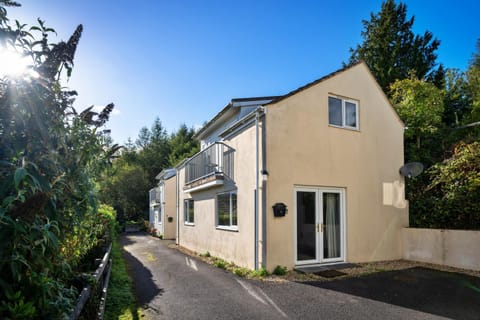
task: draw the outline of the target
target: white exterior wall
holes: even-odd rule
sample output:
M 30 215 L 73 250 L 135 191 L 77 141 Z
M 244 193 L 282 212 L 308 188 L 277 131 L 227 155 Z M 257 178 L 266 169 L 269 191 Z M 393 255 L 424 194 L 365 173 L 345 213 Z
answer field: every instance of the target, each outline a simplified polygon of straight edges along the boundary
M 223 142 L 235 149 L 234 156 L 234 181 L 226 179 L 223 186 L 219 186 L 190 193 L 184 193 L 183 189 L 185 181 L 185 168 L 180 168 L 178 175 L 180 184 L 179 201 L 179 245 L 201 253 L 208 252 L 212 255 L 245 267 L 254 269 L 254 221 L 253 217 L 254 207 L 255 173 L 255 126 L 251 126 L 239 134 Z M 216 227 L 216 195 L 221 192 L 237 190 L 237 201 L 238 231 L 223 230 Z M 188 198 L 194 198 L 194 226 L 185 224 L 184 200 Z
M 402 233 L 403 239 L 403 259 L 418 261 L 474 270 L 480 270 L 480 251 L 479 247 L 480 241 L 480 231 L 451 230 L 435 229 L 425 229 L 405 228 Z
M 161 231 L 161 227 L 162 227 L 159 223 L 159 222 L 158 218 L 161 213 L 161 194 L 159 200 L 158 193 L 162 191 L 161 190 L 160 187 L 154 187 L 156 188 L 152 188 L 149 192 L 149 219 L 150 227 L 153 228 L 157 229 L 157 234 L 163 233 Z M 159 212 L 154 212 L 157 210 Z
M 403 151 L 403 124 L 363 63 L 332 76 L 276 103 L 267 106 L 266 118 L 267 170 L 269 174 L 267 185 L 267 267 L 272 270 L 276 265 L 294 267 L 296 243 L 294 190 L 299 187 L 338 188 L 345 191 L 345 262 L 362 262 L 398 259 L 402 257 L 402 229 L 408 225 L 408 206 L 404 198 L 404 180 L 399 173 L 399 168 L 404 164 Z M 358 130 L 340 128 L 329 125 L 328 96 L 337 96 L 356 101 L 358 105 Z M 279 201 L 288 205 L 288 215 L 280 218 L 274 218 L 270 208 Z M 317 228 L 318 238 L 323 236 Z

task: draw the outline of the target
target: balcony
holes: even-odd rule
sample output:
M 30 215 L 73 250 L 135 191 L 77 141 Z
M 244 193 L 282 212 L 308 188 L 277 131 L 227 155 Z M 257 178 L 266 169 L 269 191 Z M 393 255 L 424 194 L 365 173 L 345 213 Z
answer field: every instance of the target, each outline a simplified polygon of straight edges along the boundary
M 198 153 L 186 162 L 185 167 L 185 181 L 184 192 L 190 192 L 213 187 L 219 185 L 223 185 L 225 178 L 233 179 L 234 167 L 234 149 L 225 144 L 220 142 L 216 142 L 207 148 Z
M 155 188 L 150 189 L 149 193 L 150 205 L 152 205 L 157 204 L 161 202 L 161 197 L 160 188 L 157 187 Z

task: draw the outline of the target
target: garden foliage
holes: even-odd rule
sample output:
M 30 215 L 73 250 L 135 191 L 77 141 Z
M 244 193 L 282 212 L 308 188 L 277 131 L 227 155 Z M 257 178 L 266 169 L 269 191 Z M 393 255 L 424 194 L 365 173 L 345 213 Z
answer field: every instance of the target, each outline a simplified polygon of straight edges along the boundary
M 8 50 L 24 57 L 30 62 L 23 74 L 0 76 L 0 288 L 0 318 L 12 319 L 33 318 L 45 319 L 62 318 L 69 314 L 78 293 L 73 284 L 74 273 L 89 250 L 96 246 L 106 232 L 108 215 L 98 211 L 97 194 L 95 180 L 109 164 L 111 156 L 118 150 L 118 146 L 109 146 L 107 137 L 102 129 L 113 108 L 113 104 L 108 105 L 98 114 L 90 109 L 78 113 L 72 105 L 77 93 L 62 86 L 62 78 L 71 76 L 75 52 L 83 30 L 80 24 L 67 42 L 50 43 L 49 38 L 54 31 L 39 19 L 37 26 L 28 27 L 17 22 L 13 24 L 8 21 L 5 8 L 16 3 L 6 0 L 0 0 L 0 50 Z
M 406 181 L 406 196 L 409 201 L 410 225 L 416 227 L 468 229 L 479 229 L 480 211 L 478 205 L 478 195 L 480 187 L 478 183 L 478 142 L 480 138 L 480 97 L 480 38 L 477 43 L 477 51 L 473 56 L 466 71 L 446 68 L 436 62 L 437 52 L 440 42 L 428 30 L 421 36 L 413 32 L 414 16 L 408 17 L 406 4 L 392 0 L 384 0 L 378 13 L 371 13 L 369 20 L 362 21 L 364 29 L 361 33 L 363 42 L 351 50 L 351 56 L 348 64 L 361 60 L 365 61 L 390 100 L 405 125 L 405 135 L 404 146 L 406 162 L 415 161 L 423 163 L 426 169 L 420 176 Z

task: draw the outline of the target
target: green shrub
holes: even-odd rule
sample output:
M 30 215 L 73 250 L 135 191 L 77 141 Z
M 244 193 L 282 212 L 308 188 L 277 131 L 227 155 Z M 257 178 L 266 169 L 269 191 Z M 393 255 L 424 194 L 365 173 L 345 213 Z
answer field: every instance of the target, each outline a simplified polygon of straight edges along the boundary
M 246 277 L 250 272 L 250 270 L 246 268 L 235 268 L 234 271 L 235 274 L 240 277 Z
M 282 276 L 286 274 L 287 272 L 287 267 L 282 266 L 278 265 L 277 265 L 273 271 L 272 273 L 275 275 L 280 276 Z
M 269 276 L 269 272 L 264 268 L 263 267 L 257 270 L 252 271 L 251 274 L 254 277 L 264 277 Z
M 100 113 L 96 113 L 90 108 L 82 112 L 73 108 L 76 92 L 64 87 L 61 81 L 72 72 L 74 54 L 83 29 L 80 24 L 67 42 L 50 43 L 49 38 L 54 30 L 45 26 L 43 21 L 38 20 L 39 25 L 29 29 L 20 23 L 10 26 L 4 9 L 10 2 L 0 1 L 0 31 L 2 42 L 9 44 L 25 57 L 30 57 L 30 69 L 38 73 L 38 77 L 29 78 L 4 76 L 0 78 L 0 318 L 11 319 L 29 318 L 46 319 L 63 319 L 70 314 L 78 296 L 75 279 L 83 260 L 92 249 L 105 241 L 104 235 L 108 227 L 105 219 L 112 220 L 97 209 L 97 181 L 102 173 L 110 164 L 111 157 L 119 146 L 110 147 L 103 129 L 114 104 L 107 105 Z M 37 39 L 41 39 L 42 45 L 32 45 Z
M 202 257 L 206 257 L 207 258 L 211 257 L 210 253 L 208 251 L 202 254 L 199 255 Z
M 474 142 L 469 144 L 461 143 L 455 147 L 453 156 L 442 163 L 434 165 L 424 173 L 431 179 L 419 192 L 414 194 L 414 198 L 410 202 L 410 224 L 415 227 L 453 229 L 461 229 L 480 230 L 480 142 Z
M 222 269 L 226 269 L 227 267 L 227 262 L 225 260 L 221 259 L 216 259 L 216 262 L 215 260 L 214 265 L 218 268 Z

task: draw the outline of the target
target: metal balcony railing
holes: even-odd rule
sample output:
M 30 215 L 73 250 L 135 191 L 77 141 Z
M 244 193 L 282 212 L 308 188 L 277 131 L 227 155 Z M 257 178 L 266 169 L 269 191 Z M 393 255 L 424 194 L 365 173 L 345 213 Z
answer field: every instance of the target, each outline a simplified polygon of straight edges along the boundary
M 186 185 L 207 177 L 217 174 L 222 174 L 233 179 L 234 167 L 234 149 L 225 144 L 220 142 L 216 142 L 207 148 L 194 155 L 185 165 L 185 183 Z
M 156 187 L 158 188 L 154 188 L 150 189 L 149 194 L 150 204 L 159 203 L 160 203 L 161 199 L 160 188 Z

